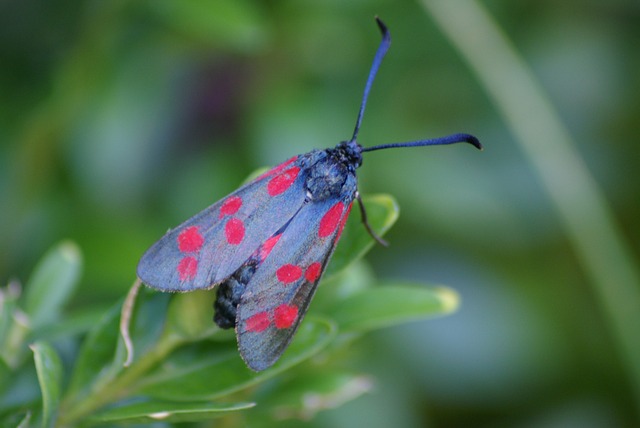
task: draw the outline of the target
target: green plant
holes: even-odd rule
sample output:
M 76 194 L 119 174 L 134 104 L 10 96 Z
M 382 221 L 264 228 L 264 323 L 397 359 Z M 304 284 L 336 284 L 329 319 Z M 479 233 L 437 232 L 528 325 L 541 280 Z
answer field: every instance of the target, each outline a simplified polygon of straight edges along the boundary
M 2 290 L 0 302 L 0 418 L 6 426 L 38 426 L 42 427 L 161 422 L 190 422 L 220 417 L 243 417 L 252 421 L 251 426 L 268 425 L 273 418 L 309 418 L 322 409 L 336 406 L 369 390 L 372 381 L 349 364 L 350 344 L 367 331 L 412 320 L 451 312 L 457 307 L 458 297 L 451 289 L 402 282 L 378 284 L 360 258 L 374 243 L 355 215 L 350 219 L 310 311 L 292 344 L 275 367 L 260 373 L 254 373 L 246 367 L 238 355 L 233 332 L 219 330 L 211 321 L 211 304 L 215 290 L 170 295 L 142 289 L 132 310 L 129 329 L 135 352 L 131 364 L 125 367 L 127 354 L 120 332 L 122 300 L 106 311 L 96 308 L 76 312 L 64 310 L 80 277 L 82 262 L 80 250 L 71 242 L 61 242 L 42 258 L 22 292 L 16 281 Z M 397 219 L 398 211 L 395 201 L 385 194 L 365 198 L 370 224 L 378 231 L 386 231 Z M 240 412 L 257 407 L 246 414 Z

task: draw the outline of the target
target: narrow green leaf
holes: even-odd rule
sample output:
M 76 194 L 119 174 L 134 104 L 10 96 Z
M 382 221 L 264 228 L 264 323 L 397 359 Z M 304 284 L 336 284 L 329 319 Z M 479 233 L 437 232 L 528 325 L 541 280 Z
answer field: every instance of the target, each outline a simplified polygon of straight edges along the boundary
M 10 334 L 11 328 L 13 323 L 18 300 L 21 290 L 20 284 L 14 281 L 8 284 L 7 287 L 0 288 L 0 355 L 4 357 Z
M 34 354 L 34 359 L 39 383 L 41 388 L 43 409 L 42 416 L 42 424 L 43 428 L 54 427 L 58 411 L 61 396 L 62 366 L 60 359 L 57 353 L 51 346 L 44 342 L 37 342 L 30 346 Z
M 30 332 L 29 327 L 29 321 L 23 312 L 20 310 L 18 302 L 21 295 L 21 287 L 17 281 L 12 281 L 6 288 L 0 289 L 0 360 L 13 370 L 19 367 L 25 359 L 26 351 L 25 342 Z M 0 392 L 7 385 L 3 382 L 1 370 L 0 372 Z
M 0 363 L 0 370 L 8 375 L 0 381 L 3 392 L 0 396 L 0 427 L 7 426 L 16 426 L 17 423 L 5 425 L 2 424 L 2 420 L 12 413 L 21 419 L 25 412 L 31 412 L 32 416 L 41 414 L 41 405 L 42 393 L 34 360 L 33 352 L 27 346 L 27 351 L 29 351 L 29 364 L 23 364 L 18 369 L 7 371 L 7 367 Z
M 121 309 L 121 301 L 106 313 L 103 318 L 91 331 L 83 343 L 71 380 L 66 399 L 71 402 L 83 397 L 89 388 L 93 389 L 110 382 L 124 369 L 123 365 L 126 357 L 121 340 L 119 328 Z M 166 314 L 167 306 L 171 296 L 163 293 L 157 293 L 143 289 L 140 293 L 137 300 L 130 329 L 131 336 L 135 346 L 135 353 L 137 357 L 142 356 L 152 347 L 156 344 L 162 333 Z
M 317 412 L 338 407 L 371 391 L 374 386 L 373 379 L 367 375 L 339 372 L 333 366 L 330 370 L 305 372 L 302 376 L 292 376 L 263 392 L 256 400 L 261 405 L 259 410 L 266 411 L 279 420 L 286 419 L 311 420 Z
M 71 295 L 79 277 L 82 264 L 81 252 L 74 242 L 66 241 L 59 244 L 48 252 L 39 262 L 25 287 L 25 298 L 24 309 L 30 320 L 30 324 L 33 330 L 51 323 L 57 320 L 64 305 Z
M 150 401 L 149 402 L 135 403 L 113 408 L 95 415 L 89 419 L 89 423 L 147 423 L 170 422 L 193 422 L 212 419 L 218 417 L 224 416 L 229 413 L 248 409 L 254 407 L 256 403 L 211 403 L 207 402 L 201 403 L 197 402 L 185 403 Z
M 65 400 L 74 400 L 87 394 L 91 385 L 97 382 L 99 378 L 113 377 L 122 367 L 112 367 L 119 334 L 118 328 L 119 324 L 120 306 L 115 304 L 103 317 L 90 332 L 83 342 L 79 355 L 76 361 Z
M 330 322 L 309 317 L 301 325 L 291 345 L 276 364 L 266 371 L 256 373 L 247 368 L 235 348 L 221 342 L 211 342 L 205 352 L 202 348 L 188 347 L 172 356 L 142 383 L 139 392 L 160 399 L 180 401 L 193 401 L 214 399 L 258 384 L 317 354 L 336 337 L 336 326 Z
M 13 374 L 13 370 L 9 367 L 6 361 L 2 358 L 0 358 L 0 397 L 2 397 L 5 392 L 9 387 L 10 380 Z M 5 403 L 0 404 L 0 413 L 2 409 L 3 411 L 2 407 Z
M 43 326 L 31 335 L 29 339 L 38 340 L 43 340 L 54 341 L 60 338 L 64 338 L 72 336 L 79 336 L 90 331 L 94 327 L 99 324 L 108 308 L 106 307 L 93 307 L 79 310 L 65 316 L 57 322 Z
M 360 258 L 373 246 L 375 242 L 362 223 L 361 216 L 357 202 L 355 202 L 353 208 L 338 245 L 326 270 L 325 278 L 339 272 L 351 263 Z M 383 236 L 396 221 L 399 215 L 399 209 L 396 201 L 392 196 L 384 194 L 362 196 L 363 197 L 369 224 L 376 234 Z
M 418 284 L 404 283 L 396 283 L 394 284 L 377 286 L 353 295 L 337 304 L 330 313 L 332 317 L 338 324 L 341 331 L 365 331 L 399 324 L 414 320 L 451 313 L 456 310 L 459 304 L 459 296 L 455 291 L 449 288 L 437 286 L 426 286 Z

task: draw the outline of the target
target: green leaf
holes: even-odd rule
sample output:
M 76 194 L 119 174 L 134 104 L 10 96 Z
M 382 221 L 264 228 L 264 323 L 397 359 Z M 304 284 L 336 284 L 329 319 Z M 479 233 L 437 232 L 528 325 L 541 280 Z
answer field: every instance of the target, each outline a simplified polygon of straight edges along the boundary
M 325 314 L 340 301 L 345 299 L 352 295 L 360 292 L 365 289 L 370 287 L 377 282 L 374 274 L 367 262 L 363 258 L 351 264 L 348 268 L 326 279 L 323 278 L 322 282 L 313 298 L 310 308 L 310 312 Z
M 82 263 L 82 258 L 80 250 L 73 242 L 66 241 L 59 244 L 48 252 L 39 262 L 25 288 L 25 311 L 29 318 L 31 327 L 35 330 L 57 320 L 64 305 L 71 295 L 80 275 Z
M 4 364 L 0 363 L 0 371 L 7 375 L 0 381 L 0 385 L 3 392 L 0 396 L 0 427 L 7 426 L 16 426 L 18 422 L 3 425 L 3 420 L 9 417 L 14 421 L 24 418 L 24 412 L 30 412 L 32 416 L 41 414 L 42 392 L 40 387 L 36 368 L 33 358 L 33 352 L 27 346 L 27 351 L 29 351 L 29 364 L 24 364 L 17 369 L 9 370 Z M 12 414 L 15 416 L 7 416 Z
M 77 396 L 83 396 L 87 393 L 90 386 L 96 382 L 98 378 L 112 377 L 117 372 L 122 369 L 121 365 L 110 370 L 106 370 L 113 365 L 114 357 L 116 346 L 119 336 L 119 332 L 118 328 L 119 324 L 120 306 L 116 305 L 106 313 L 100 321 L 90 332 L 83 342 L 79 355 L 76 361 L 69 388 L 67 394 L 67 399 L 73 399 Z
M 167 317 L 167 311 L 172 298 L 176 296 L 169 293 L 160 293 L 147 287 L 143 287 L 138 294 L 135 304 L 130 325 L 130 334 L 134 344 L 136 357 L 143 357 L 146 352 L 156 346 L 163 336 L 165 332 L 165 325 Z M 123 362 L 126 357 L 121 340 L 119 340 L 119 363 Z M 120 303 L 117 308 L 120 309 Z M 118 337 L 120 339 L 119 330 Z
M 100 413 L 90 418 L 88 422 L 99 423 L 147 423 L 170 422 L 193 422 L 212 419 L 218 417 L 224 416 L 230 412 L 236 412 L 254 407 L 256 403 L 237 403 L 229 404 L 211 403 L 207 402 L 203 403 L 196 402 L 184 403 L 149 401 L 151 402 L 147 402 L 130 404 L 110 409 Z
M 92 306 L 88 308 L 83 308 L 70 314 L 65 316 L 57 322 L 42 327 L 31 335 L 30 338 L 36 340 L 45 339 L 49 341 L 54 341 L 60 338 L 64 338 L 72 336 L 79 336 L 92 330 L 95 326 L 99 324 L 108 308 Z
M 59 406 L 61 396 L 62 366 L 59 356 L 51 346 L 44 342 L 37 342 L 30 346 L 33 352 L 38 379 L 40 385 L 42 396 L 43 413 L 42 418 L 42 426 L 46 428 L 54 426 Z
M 18 303 L 21 292 L 21 286 L 16 282 L 10 282 L 6 288 L 0 289 L 0 360 L 10 368 L 15 370 L 23 362 L 26 348 L 24 344 L 26 339 L 29 334 L 29 325 L 28 320 L 24 313 L 20 310 Z M 4 390 L 6 383 L 3 378 L 3 373 L 0 369 L 0 391 Z
M 112 381 L 124 369 L 123 365 L 126 356 L 122 346 L 119 327 L 122 301 L 108 311 L 100 322 L 91 331 L 83 343 L 70 383 L 67 399 L 73 401 L 79 398 L 83 398 L 89 388 L 94 389 Z M 143 289 L 139 294 L 134 311 L 130 329 L 131 337 L 135 346 L 135 356 L 141 356 L 158 342 L 163 330 L 168 302 L 171 296 L 169 294 L 157 293 Z
M 0 412 L 4 404 L 1 399 L 3 395 L 9 386 L 10 380 L 13 374 L 13 372 L 4 359 L 0 358 Z
M 384 285 L 364 290 L 338 303 L 329 314 L 338 324 L 341 331 L 360 332 L 390 326 L 434 316 L 447 314 L 456 310 L 459 304 L 459 296 L 455 291 L 447 287 L 433 286 L 428 287 L 420 284 L 404 283 L 397 283 L 390 285 Z
M 20 285 L 16 282 L 10 282 L 7 287 L 0 288 L 0 355 L 4 355 L 11 329 L 12 324 L 14 320 L 14 314 L 17 308 L 17 302 L 20 295 Z
M 336 408 L 369 392 L 373 389 L 374 385 L 371 377 L 359 374 L 340 372 L 333 367 L 328 370 L 307 372 L 300 376 L 294 376 L 263 392 L 264 397 L 260 396 L 256 399 L 260 404 L 260 410 L 269 412 L 273 418 L 281 419 L 296 419 L 309 420 L 313 418 L 317 412 L 328 409 Z
M 173 333 L 184 339 L 193 340 L 211 335 L 211 334 L 221 330 L 212 322 L 212 303 L 215 299 L 215 292 L 208 290 L 199 290 L 187 293 L 181 293 L 173 296 L 168 309 L 167 322 L 167 327 Z
M 279 361 L 271 368 L 260 373 L 256 373 L 247 368 L 235 348 L 220 342 L 211 342 L 207 352 L 197 348 L 188 347 L 172 356 L 154 373 L 149 376 L 141 385 L 139 392 L 156 398 L 179 401 L 194 401 L 214 399 L 258 384 L 317 354 L 336 337 L 336 326 L 329 321 L 308 317 L 303 322 L 290 346 Z
M 351 263 L 360 258 L 375 244 L 375 242 L 362 223 L 357 203 L 354 202 L 354 206 L 347 222 L 341 238 L 324 275 L 327 278 L 345 268 Z M 383 236 L 397 220 L 399 213 L 399 209 L 397 203 L 394 198 L 389 195 L 383 194 L 363 196 L 363 201 L 367 212 L 368 222 L 371 227 L 379 236 Z

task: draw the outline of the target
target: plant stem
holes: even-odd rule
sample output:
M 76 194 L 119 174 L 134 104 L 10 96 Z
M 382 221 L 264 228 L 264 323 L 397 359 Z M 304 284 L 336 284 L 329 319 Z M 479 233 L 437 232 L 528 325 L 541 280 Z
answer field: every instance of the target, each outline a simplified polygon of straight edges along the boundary
M 144 354 L 140 359 L 136 361 L 129 367 L 123 370 L 112 382 L 103 385 L 103 388 L 93 391 L 82 401 L 74 403 L 73 407 L 61 412 L 58 421 L 58 426 L 73 426 L 86 417 L 105 405 L 112 403 L 125 396 L 131 392 L 131 388 L 141 376 L 145 374 L 159 362 L 184 342 L 182 339 L 175 335 L 169 333 L 164 335 L 153 349 Z

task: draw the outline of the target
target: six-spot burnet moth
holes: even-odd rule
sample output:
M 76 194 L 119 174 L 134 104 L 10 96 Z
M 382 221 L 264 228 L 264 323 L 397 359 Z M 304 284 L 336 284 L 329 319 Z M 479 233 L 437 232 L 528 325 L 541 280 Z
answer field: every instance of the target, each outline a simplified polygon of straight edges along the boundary
M 368 76 L 353 135 L 350 140 L 341 142 L 336 147 L 295 156 L 265 173 L 168 232 L 142 256 L 137 271 L 139 279 L 149 286 L 162 291 L 183 292 L 218 286 L 214 322 L 222 328 L 235 328 L 240 355 L 252 370 L 261 371 L 273 365 L 287 348 L 307 309 L 322 275 L 340 237 L 354 200 L 359 202 L 364 224 L 375 239 L 382 242 L 369 227 L 357 187 L 356 169 L 361 165 L 363 152 L 389 148 L 452 144 L 466 141 L 481 150 L 480 142 L 473 135 L 457 134 L 438 138 L 364 148 L 356 141 L 371 85 L 390 44 L 390 35 L 384 23 L 375 18 L 383 36 Z

